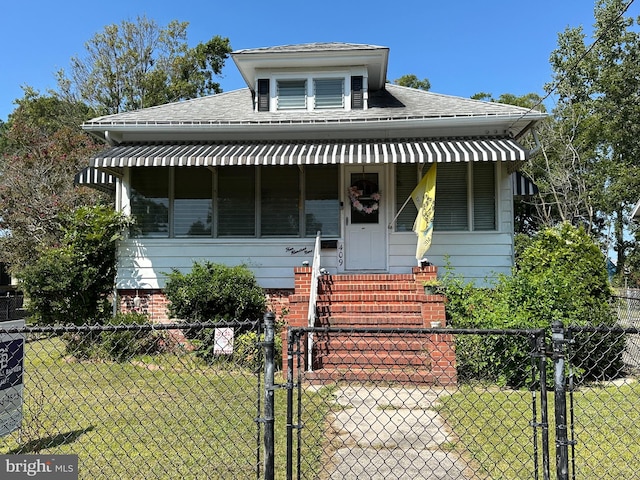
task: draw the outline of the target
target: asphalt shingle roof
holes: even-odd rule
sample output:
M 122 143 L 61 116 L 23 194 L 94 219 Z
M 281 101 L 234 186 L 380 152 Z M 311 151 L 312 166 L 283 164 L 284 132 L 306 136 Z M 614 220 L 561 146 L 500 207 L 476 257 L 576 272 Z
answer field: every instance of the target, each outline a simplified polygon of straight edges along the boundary
M 111 125 L 159 124 L 165 125 L 266 124 L 280 123 L 285 124 L 341 122 L 372 121 L 380 120 L 464 117 L 522 116 L 532 113 L 527 108 L 491 102 L 487 102 L 429 92 L 391 84 L 387 84 L 384 90 L 369 94 L 369 109 L 363 110 L 341 111 L 337 110 L 258 112 L 254 111 L 251 91 L 247 88 L 241 89 L 210 96 L 143 109 L 95 118 L 85 124 L 87 128 Z
M 339 51 L 368 50 L 387 49 L 387 47 L 373 45 L 335 42 L 316 42 L 318 43 L 295 44 L 276 46 L 263 47 L 238 50 L 233 52 L 234 55 L 238 54 L 269 53 L 273 52 L 280 53 L 315 52 Z

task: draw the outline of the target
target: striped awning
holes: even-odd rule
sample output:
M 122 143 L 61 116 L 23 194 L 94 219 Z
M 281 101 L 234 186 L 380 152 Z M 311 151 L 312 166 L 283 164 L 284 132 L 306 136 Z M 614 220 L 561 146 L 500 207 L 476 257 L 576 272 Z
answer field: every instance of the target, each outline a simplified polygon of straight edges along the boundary
M 418 163 L 490 161 L 523 161 L 527 159 L 527 151 L 512 139 L 475 139 L 453 140 L 413 139 L 411 140 L 347 142 L 321 142 L 305 141 L 295 142 L 181 143 L 122 144 L 101 152 L 92 159 L 91 166 L 99 168 L 113 168 L 155 166 L 222 166 L 245 165 L 300 165 L 355 164 Z
M 521 196 L 532 196 L 538 194 L 539 191 L 537 185 L 529 178 L 525 175 L 520 172 L 514 172 L 512 175 L 513 189 L 514 195 Z
M 86 167 L 76 174 L 74 178 L 74 184 L 79 185 L 90 186 L 95 189 L 101 190 L 105 192 L 111 192 L 115 190 L 115 177 L 110 174 L 92 167 Z

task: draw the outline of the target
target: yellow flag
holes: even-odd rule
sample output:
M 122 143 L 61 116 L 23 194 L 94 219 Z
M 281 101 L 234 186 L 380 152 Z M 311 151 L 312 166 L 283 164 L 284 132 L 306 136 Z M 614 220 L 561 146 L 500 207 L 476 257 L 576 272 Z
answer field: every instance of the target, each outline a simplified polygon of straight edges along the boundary
M 416 259 L 421 260 L 430 247 L 431 243 L 433 228 L 433 221 L 435 209 L 436 177 L 437 175 L 436 164 L 434 163 L 418 184 L 411 194 L 412 199 L 418 210 L 418 212 L 413 229 L 417 236 Z

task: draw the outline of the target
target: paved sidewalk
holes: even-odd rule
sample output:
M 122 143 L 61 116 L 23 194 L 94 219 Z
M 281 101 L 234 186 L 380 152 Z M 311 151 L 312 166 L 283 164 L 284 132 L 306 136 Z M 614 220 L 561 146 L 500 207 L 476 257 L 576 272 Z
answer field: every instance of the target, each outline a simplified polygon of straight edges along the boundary
M 411 480 L 430 479 L 445 480 L 477 478 L 467 462 L 457 453 L 450 451 L 448 443 L 456 440 L 439 414 L 434 409 L 440 396 L 447 394 L 446 389 L 439 387 L 406 387 L 348 386 L 335 391 L 335 401 L 344 408 L 335 415 L 331 423 L 333 437 L 331 443 L 335 448 L 330 459 L 330 479 L 358 479 Z

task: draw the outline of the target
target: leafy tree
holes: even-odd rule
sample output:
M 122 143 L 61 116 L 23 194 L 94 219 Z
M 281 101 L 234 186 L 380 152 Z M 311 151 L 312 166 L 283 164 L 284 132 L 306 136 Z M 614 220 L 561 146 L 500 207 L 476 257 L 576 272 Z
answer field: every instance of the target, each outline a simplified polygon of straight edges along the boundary
M 471 96 L 472 99 L 493 102 L 508 104 L 528 108 L 535 109 L 542 112 L 546 111 L 546 108 L 542 102 L 542 97 L 536 93 L 533 92 L 520 96 L 509 93 L 502 93 L 496 100 L 491 93 L 484 92 L 480 92 Z
M 44 249 L 34 262 L 17 271 L 21 286 L 29 298 L 28 307 L 33 319 L 39 323 L 54 324 L 86 324 L 103 323 L 110 314 L 108 297 L 112 293 L 116 271 L 116 243 L 129 221 L 125 216 L 105 206 L 77 208 L 74 212 L 60 215 L 59 224 L 63 234 L 61 245 Z
M 396 85 L 398 85 L 418 89 L 422 90 L 429 91 L 431 87 L 430 81 L 426 78 L 419 80 L 415 74 L 406 74 L 397 79 L 393 80 Z
M 80 105 L 72 105 L 54 96 L 41 95 L 30 89 L 26 89 L 24 98 L 17 101 L 18 107 L 9 117 L 2 139 L 2 156 L 0 160 L 0 229 L 5 232 L 0 238 L 0 260 L 9 263 L 13 269 L 20 269 L 31 261 L 48 246 L 60 245 L 62 231 L 61 218 L 78 207 L 102 202 L 107 198 L 93 189 L 74 187 L 74 175 L 86 166 L 88 157 L 100 148 L 94 140 L 76 127 L 88 111 Z
M 553 80 L 546 88 L 548 92 L 558 95 L 558 105 L 554 111 L 555 129 L 561 133 L 555 136 L 544 160 L 551 166 L 538 165 L 539 171 L 544 174 L 546 169 L 550 174 L 550 183 L 554 183 L 551 172 L 573 165 L 570 175 L 580 177 L 573 183 L 567 182 L 555 192 L 566 192 L 568 197 L 572 197 L 571 188 L 579 184 L 581 200 L 573 197 L 574 205 L 579 206 L 573 218 L 576 224 L 582 216 L 584 222 L 594 227 L 593 234 L 603 231 L 610 219 L 614 224 L 614 247 L 617 252 L 617 269 L 624 269 L 630 245 L 624 234 L 628 224 L 628 216 L 640 190 L 640 145 L 637 141 L 640 131 L 640 104 L 636 101 L 640 88 L 640 34 L 631 27 L 638 21 L 624 15 L 630 4 L 621 0 L 598 0 L 595 10 L 594 42 L 588 47 L 586 37 L 581 27 L 569 28 L 559 35 L 558 46 L 551 56 L 551 65 L 554 73 Z M 558 200 L 554 200 L 556 208 L 562 204 Z
M 81 101 L 92 107 L 99 114 L 110 114 L 193 98 L 221 91 L 220 85 L 214 81 L 214 76 L 219 75 L 231 49 L 228 38 L 215 36 L 206 43 L 201 43 L 192 48 L 187 45 L 187 22 L 172 21 L 165 27 L 161 27 L 154 21 L 143 16 L 137 18 L 136 22 L 125 21 L 107 26 L 87 42 L 85 56 L 72 57 L 69 77 L 62 69 L 58 74 L 59 89 L 64 98 Z

